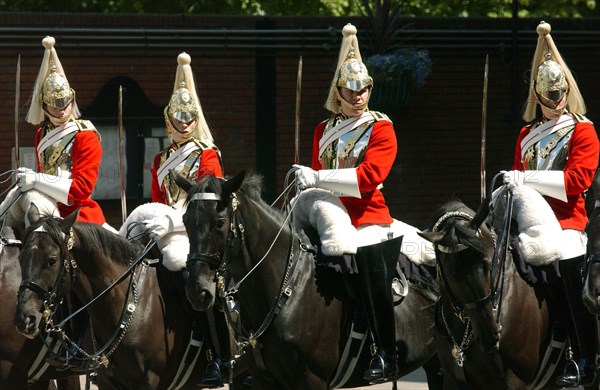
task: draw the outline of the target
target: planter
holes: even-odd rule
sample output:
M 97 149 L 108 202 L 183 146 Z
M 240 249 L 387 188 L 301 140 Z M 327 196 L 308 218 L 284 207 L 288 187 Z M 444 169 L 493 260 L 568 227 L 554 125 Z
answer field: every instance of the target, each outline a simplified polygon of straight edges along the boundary
M 383 82 L 374 81 L 374 84 L 369 102 L 369 109 L 384 112 L 395 112 L 405 107 L 408 103 L 410 95 L 410 81 L 406 74 L 400 78 Z

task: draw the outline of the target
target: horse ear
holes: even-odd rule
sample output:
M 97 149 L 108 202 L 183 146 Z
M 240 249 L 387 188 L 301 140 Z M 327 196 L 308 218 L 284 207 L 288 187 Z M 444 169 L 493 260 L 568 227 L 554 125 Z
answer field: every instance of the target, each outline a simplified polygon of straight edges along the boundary
M 441 232 L 421 231 L 422 232 L 417 232 L 417 234 L 426 240 L 431 242 L 435 244 L 439 242 L 443 239 L 445 233 Z
M 483 223 L 489 215 L 490 207 L 490 197 L 486 197 L 483 201 L 480 206 L 475 215 L 469 224 L 472 229 L 477 230 Z
M 238 174 L 231 178 L 225 181 L 222 187 L 223 195 L 227 196 L 238 190 L 241 186 L 246 176 L 246 171 L 242 171 L 238 173 Z
M 26 213 L 25 219 L 25 223 L 26 227 L 30 226 L 34 224 L 39 221 L 42 217 L 41 213 L 38 207 L 33 203 L 34 202 L 30 203 Z
M 188 193 L 191 188 L 194 184 L 194 183 L 181 175 L 172 169 L 168 171 L 170 172 L 169 173 L 175 181 L 177 185 L 187 193 Z
M 59 222 L 59 227 L 60 225 L 61 230 L 67 234 L 75 222 L 78 216 L 80 211 L 80 207 L 77 208 L 77 209 Z

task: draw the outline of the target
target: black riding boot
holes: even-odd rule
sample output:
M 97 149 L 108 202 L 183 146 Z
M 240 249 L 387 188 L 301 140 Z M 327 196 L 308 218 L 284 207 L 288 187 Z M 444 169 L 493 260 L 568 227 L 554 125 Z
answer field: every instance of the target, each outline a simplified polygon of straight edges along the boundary
M 598 349 L 597 342 L 597 322 L 595 317 L 587 311 L 582 301 L 583 276 L 582 272 L 584 263 L 584 256 L 559 261 L 561 280 L 567 308 L 563 312 L 570 341 L 570 345 L 574 356 L 572 362 L 568 366 L 564 374 L 558 377 L 556 381 L 557 385 L 565 387 L 588 386 L 595 382 L 597 369 L 595 362 Z
M 220 358 L 213 355 L 212 350 L 208 348 L 207 353 L 209 362 L 206 368 L 204 377 L 200 380 L 199 385 L 202 387 L 210 388 L 214 388 L 223 387 L 222 369 L 221 371 L 222 362 Z
M 394 307 L 391 287 L 403 237 L 368 246 L 358 248 L 356 259 L 358 271 L 358 292 L 365 309 L 370 329 L 373 335 L 374 343 L 372 350 L 373 357 L 370 363 L 369 368 L 364 374 L 363 378 L 371 384 L 385 382 L 396 378 L 398 373 L 395 334 L 395 322 Z
M 213 345 L 214 349 L 208 348 L 207 353 L 209 364 L 207 365 L 204 377 L 199 384 L 203 387 L 213 388 L 222 387 L 229 377 L 229 369 L 228 358 L 230 354 L 228 328 L 223 313 L 214 307 L 211 312 L 206 312 L 207 331 L 208 330 L 205 340 L 208 341 L 207 346 Z

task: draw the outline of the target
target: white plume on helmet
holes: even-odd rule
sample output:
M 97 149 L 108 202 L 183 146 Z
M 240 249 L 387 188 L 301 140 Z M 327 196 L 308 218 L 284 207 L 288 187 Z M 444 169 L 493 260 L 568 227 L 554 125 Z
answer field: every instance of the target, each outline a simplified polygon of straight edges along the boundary
M 540 69 L 549 68 L 548 58 L 558 64 L 562 70 L 568 86 L 568 93 L 566 106 L 569 112 L 582 115 L 586 114 L 586 107 L 582 96 L 575 80 L 570 70 L 563 59 L 554 43 L 553 39 L 550 34 L 551 28 L 550 24 L 543 21 L 536 28 L 538 35 L 537 45 L 531 66 L 531 72 L 528 98 L 524 109 L 523 118 L 526 122 L 530 122 L 536 118 L 536 110 L 538 101 L 536 97 L 535 85 Z
M 191 58 L 189 54 L 183 52 L 178 55 L 177 60 L 178 64 L 176 72 L 173 90 L 169 103 L 165 108 L 164 112 L 167 129 L 173 131 L 169 116 L 178 110 L 182 110 L 186 111 L 194 118 L 196 122 L 193 134 L 194 138 L 199 140 L 214 141 L 212 134 L 205 118 L 203 112 L 196 90 L 191 64 Z M 185 97 L 186 102 L 182 104 L 182 96 Z M 173 106 L 178 105 L 178 107 Z
M 64 71 L 56 51 L 54 47 L 55 41 L 54 37 L 46 36 L 42 41 L 45 50 L 41 65 L 36 79 L 34 85 L 30 107 L 26 119 L 27 122 L 38 126 L 44 119 L 44 101 L 43 99 L 44 89 L 48 76 L 55 77 L 58 75 L 63 76 L 61 82 L 65 82 L 65 88 L 70 88 Z M 79 118 L 81 115 L 76 102 L 73 91 L 72 109 L 71 114 L 74 118 Z
M 344 81 L 343 86 L 354 86 L 359 90 L 367 86 L 371 86 L 373 83 L 364 64 L 363 64 L 357 37 L 357 28 L 349 22 L 342 30 L 343 39 L 341 45 L 335 74 L 331 83 L 329 93 L 325 105 L 326 109 L 335 114 L 340 112 L 339 96 L 338 91 L 340 76 L 345 75 L 345 79 L 353 79 Z

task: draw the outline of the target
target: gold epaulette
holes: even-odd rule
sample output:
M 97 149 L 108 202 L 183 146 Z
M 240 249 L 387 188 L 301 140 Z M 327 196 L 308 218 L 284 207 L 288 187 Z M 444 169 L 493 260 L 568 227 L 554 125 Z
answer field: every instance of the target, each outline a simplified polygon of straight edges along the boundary
M 372 114 L 376 121 L 379 121 L 383 120 L 387 121 L 392 122 L 390 118 L 385 114 L 377 111 L 368 111 Z
M 577 123 L 581 122 L 585 122 L 588 123 L 593 124 L 593 122 L 583 115 L 579 114 L 572 114 Z
M 214 150 L 220 155 L 220 151 L 219 149 L 212 141 L 205 139 L 201 141 L 194 139 L 194 141 L 202 151 L 209 149 L 213 149 Z
M 97 130 L 91 121 L 82 119 L 76 119 L 75 122 L 80 130 L 83 131 L 97 131 Z

